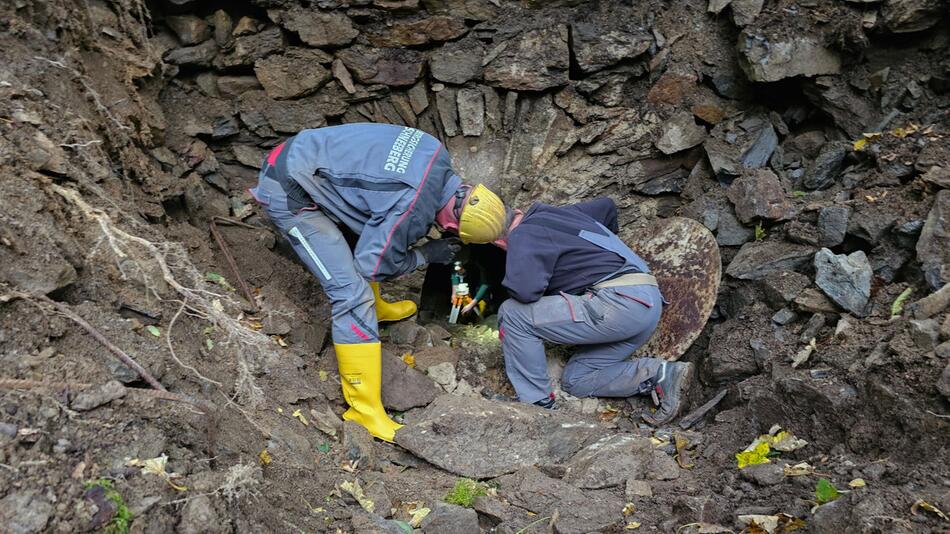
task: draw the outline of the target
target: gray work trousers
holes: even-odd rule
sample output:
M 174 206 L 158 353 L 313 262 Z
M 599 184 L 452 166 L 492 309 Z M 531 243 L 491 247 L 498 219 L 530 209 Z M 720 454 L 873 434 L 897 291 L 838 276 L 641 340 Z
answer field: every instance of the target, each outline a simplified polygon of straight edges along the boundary
M 651 386 L 650 381 L 660 369 L 662 360 L 651 358 L 627 359 L 630 355 L 650 338 L 659 321 L 662 308 L 662 297 L 656 286 L 636 285 L 592 290 L 582 295 L 561 294 L 543 297 L 534 303 L 521 303 L 511 298 L 503 303 L 499 312 L 499 329 L 508 377 L 521 401 L 531 403 L 548 398 L 552 393 L 543 345 L 543 341 L 579 346 L 563 371 L 561 386 L 565 392 L 578 397 L 627 397 L 646 392 Z
M 271 178 L 265 177 L 260 180 L 259 194 L 267 199 L 266 210 L 270 219 L 290 242 L 296 253 L 309 270 L 320 282 L 332 306 L 332 336 L 334 343 L 344 344 L 377 342 L 379 338 L 374 296 L 369 284 L 357 271 L 352 251 L 337 224 L 316 208 L 301 210 L 295 213 L 288 209 L 286 195 L 280 184 Z

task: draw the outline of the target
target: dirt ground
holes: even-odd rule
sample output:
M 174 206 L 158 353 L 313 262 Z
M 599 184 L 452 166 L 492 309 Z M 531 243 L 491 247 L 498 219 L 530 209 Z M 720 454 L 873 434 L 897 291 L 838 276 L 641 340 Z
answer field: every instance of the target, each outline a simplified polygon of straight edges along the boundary
M 404 532 L 416 509 L 434 509 L 416 532 L 790 532 L 949 532 L 950 311 L 944 306 L 924 318 L 919 301 L 950 282 L 949 153 L 950 6 L 944 1 L 829 2 L 514 2 L 487 0 L 335 1 L 50 0 L 0 3 L 0 370 L 0 532 Z M 621 236 L 630 237 L 642 221 L 675 216 L 694 218 L 716 233 L 724 271 L 716 307 L 703 333 L 682 358 L 700 371 L 687 412 L 724 392 L 724 398 L 690 427 L 653 428 L 640 421 L 649 399 L 574 399 L 561 394 L 561 411 L 595 426 L 597 435 L 645 438 L 662 454 L 641 477 L 603 487 L 568 487 L 573 463 L 535 463 L 558 491 L 511 490 L 511 478 L 534 468 L 484 480 L 490 490 L 475 516 L 437 508 L 461 476 L 399 446 L 372 440 L 338 419 L 345 409 L 329 331 L 330 307 L 320 287 L 249 199 L 264 152 L 298 129 L 361 121 L 390 122 L 420 128 L 444 140 L 464 178 L 491 184 L 513 205 L 573 202 L 607 194 L 621 207 Z M 383 326 L 390 412 L 409 426 L 428 417 L 425 406 L 440 394 L 484 402 L 481 392 L 512 394 L 493 324 L 455 326 L 438 317 L 428 325 L 411 321 Z M 822 247 L 837 257 L 860 252 L 871 274 L 867 303 L 858 313 L 832 301 L 813 258 Z M 777 424 L 808 444 L 740 471 L 736 455 Z M 382 286 L 388 298 L 421 299 L 423 271 Z M 755 514 L 800 520 L 784 528 L 751 527 L 741 517 Z M 127 353 L 168 391 L 158 391 L 114 354 Z M 838 500 L 816 507 L 819 478 L 842 490 Z M 613 501 L 632 506 L 584 521 L 573 519 Z M 549 363 L 555 379 L 572 349 L 552 346 Z M 372 514 L 345 488 L 355 480 L 376 505 Z M 669 133 L 684 113 L 696 139 Z M 767 145 L 766 158 L 749 163 Z

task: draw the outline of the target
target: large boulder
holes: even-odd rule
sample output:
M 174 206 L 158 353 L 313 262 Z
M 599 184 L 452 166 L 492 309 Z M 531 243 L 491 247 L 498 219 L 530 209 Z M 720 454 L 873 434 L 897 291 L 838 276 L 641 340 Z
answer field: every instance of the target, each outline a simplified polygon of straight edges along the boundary
M 864 252 L 859 250 L 849 255 L 842 254 L 836 255 L 827 248 L 823 248 L 815 254 L 814 261 L 816 272 L 816 283 L 832 300 L 845 309 L 858 316 L 866 316 L 866 309 L 870 297 L 872 269 Z
M 448 394 L 438 398 L 404 427 L 397 431 L 395 439 L 397 444 L 438 467 L 458 475 L 478 479 L 497 477 L 539 463 L 555 463 L 565 460 L 603 432 L 596 424 L 586 422 L 564 412 L 545 410 L 529 404 L 497 401 Z
M 540 91 L 566 84 L 568 80 L 569 61 L 568 30 L 563 24 L 551 27 L 527 31 L 512 39 L 501 43 L 488 53 L 490 60 L 484 67 L 484 78 L 491 85 L 511 90 Z
M 315 91 L 327 83 L 331 78 L 331 72 L 319 64 L 333 59 L 319 51 L 300 48 L 290 48 L 281 54 L 277 54 L 255 61 L 254 72 L 269 97 L 276 99 L 289 99 L 304 96 Z
M 741 33 L 738 40 L 739 64 L 750 80 L 757 82 L 771 82 L 797 76 L 813 76 L 831 74 L 837 74 L 841 68 L 841 58 L 836 52 L 823 46 L 817 37 L 792 33 L 785 37 L 771 37 L 747 30 Z
M 921 264 L 926 281 L 935 291 L 950 281 L 950 190 L 945 189 L 939 192 L 927 218 L 916 246 L 917 257 Z

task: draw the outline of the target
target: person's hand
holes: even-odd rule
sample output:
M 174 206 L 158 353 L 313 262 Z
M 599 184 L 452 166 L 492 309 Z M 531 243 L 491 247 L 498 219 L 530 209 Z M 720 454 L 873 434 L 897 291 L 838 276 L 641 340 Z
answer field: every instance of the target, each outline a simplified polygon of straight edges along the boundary
M 450 264 L 461 248 L 460 238 L 452 237 L 434 240 L 429 240 L 418 248 L 428 263 Z
M 471 302 L 463 308 L 461 309 L 461 313 L 464 314 L 470 313 L 477 305 L 479 301 L 473 301 Z

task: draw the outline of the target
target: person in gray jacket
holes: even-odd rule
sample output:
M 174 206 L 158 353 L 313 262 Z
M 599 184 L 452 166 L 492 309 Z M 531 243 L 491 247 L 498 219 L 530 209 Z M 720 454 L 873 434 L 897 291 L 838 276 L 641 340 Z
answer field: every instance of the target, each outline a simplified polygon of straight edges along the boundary
M 257 186 L 251 192 L 312 274 L 318 278 L 332 305 L 332 332 L 344 395 L 350 407 L 343 417 L 361 424 L 375 436 L 391 442 L 399 425 L 387 416 L 380 401 L 381 361 L 377 320 L 400 320 L 415 313 L 415 304 L 409 301 L 391 303 L 381 300 L 377 282 L 406 274 L 428 263 L 450 263 L 460 247 L 457 238 L 430 240 L 414 248 L 432 225 L 457 233 L 464 243 L 490 243 L 502 237 L 509 216 L 501 200 L 483 185 L 467 186 L 453 170 L 449 155 L 439 140 L 415 128 L 381 124 L 349 124 L 302 131 L 280 144 L 265 157 Z M 339 227 L 344 226 L 360 237 L 351 249 Z

